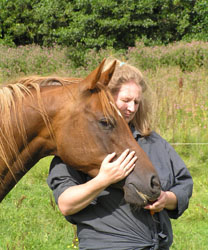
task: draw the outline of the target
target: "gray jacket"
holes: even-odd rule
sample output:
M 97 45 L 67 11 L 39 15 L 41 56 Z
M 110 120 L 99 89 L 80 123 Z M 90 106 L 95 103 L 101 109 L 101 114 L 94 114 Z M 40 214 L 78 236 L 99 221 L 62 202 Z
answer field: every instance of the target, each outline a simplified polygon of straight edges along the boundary
M 132 250 L 151 249 L 157 250 L 168 249 L 172 243 L 173 238 L 170 218 L 176 219 L 183 213 L 188 206 L 189 200 L 192 194 L 193 182 L 190 174 L 184 163 L 172 147 L 162 138 L 157 133 L 153 132 L 147 137 L 141 137 L 139 133 L 133 129 L 132 131 L 135 138 L 139 144 L 147 154 L 150 159 L 157 170 L 163 191 L 172 191 L 177 197 L 178 201 L 178 205 L 177 209 L 173 211 L 169 211 L 165 209 L 159 213 L 155 213 L 153 217 L 148 210 L 142 209 L 137 209 L 124 202 L 123 195 L 123 191 L 112 187 L 109 187 L 101 193 L 91 204 L 81 211 L 71 216 L 65 216 L 68 221 L 77 225 L 77 230 L 79 241 L 79 246 L 80 250 Z M 59 196 L 63 191 L 72 186 L 84 183 L 91 178 L 83 173 L 77 171 L 63 163 L 60 158 L 56 157 L 52 161 L 48 178 L 48 185 L 53 191 L 56 202 Z

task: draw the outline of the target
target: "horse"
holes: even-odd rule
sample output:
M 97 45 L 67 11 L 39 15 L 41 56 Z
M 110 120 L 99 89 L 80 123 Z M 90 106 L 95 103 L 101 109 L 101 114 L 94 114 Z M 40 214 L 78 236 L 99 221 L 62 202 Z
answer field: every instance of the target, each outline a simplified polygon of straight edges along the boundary
M 145 153 L 135 140 L 128 125 L 116 107 L 114 100 L 108 88 L 108 84 L 113 74 L 115 67 L 115 61 L 109 69 L 103 72 L 105 58 L 99 66 L 83 79 L 79 78 L 55 77 L 26 77 L 1 87 L 0 94 L 0 202 L 29 170 L 42 158 L 51 155 L 57 155 L 68 165 L 93 177 L 97 175 L 102 162 L 105 156 L 110 153 L 116 152 L 116 158 L 126 149 L 134 150 L 138 158 L 134 169 L 118 187 L 124 190 L 124 200 L 129 203 L 141 207 L 157 199 L 161 191 L 160 186 L 159 178 L 155 169 Z

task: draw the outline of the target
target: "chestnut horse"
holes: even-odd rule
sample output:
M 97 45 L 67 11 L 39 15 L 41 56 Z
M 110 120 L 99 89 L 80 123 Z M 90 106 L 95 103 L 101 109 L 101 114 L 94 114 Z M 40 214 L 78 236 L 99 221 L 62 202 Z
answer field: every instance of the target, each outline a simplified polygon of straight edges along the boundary
M 0 88 L 0 202 L 6 195 L 27 172 L 31 168 L 42 158 L 49 155 L 57 155 L 67 164 L 92 176 L 96 176 L 99 170 L 101 163 L 106 155 L 113 152 L 117 152 L 117 157 L 127 148 L 135 151 L 138 158 L 134 169 L 121 185 L 124 190 L 124 197 L 127 202 L 141 206 L 143 206 L 151 200 L 155 200 L 160 194 L 160 188 L 159 179 L 155 169 L 145 153 L 136 142 L 127 124 L 116 107 L 113 99 L 107 87 L 115 68 L 115 62 L 108 71 L 102 72 L 105 59 L 99 66 L 84 79 L 53 77 L 28 77 Z

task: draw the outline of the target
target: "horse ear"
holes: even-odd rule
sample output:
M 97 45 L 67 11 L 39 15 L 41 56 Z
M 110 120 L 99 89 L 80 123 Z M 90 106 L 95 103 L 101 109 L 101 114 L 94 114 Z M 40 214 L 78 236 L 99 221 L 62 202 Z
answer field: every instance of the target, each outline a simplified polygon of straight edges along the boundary
M 116 59 L 109 68 L 101 74 L 99 81 L 101 83 L 106 86 L 108 85 L 113 75 L 116 65 Z
M 104 64 L 106 59 L 103 59 L 103 60 L 99 66 L 94 70 L 85 78 L 83 79 L 81 83 L 82 83 L 82 87 L 84 84 L 85 88 L 90 89 L 94 89 L 96 85 L 96 83 L 100 80 L 103 67 L 104 67 Z

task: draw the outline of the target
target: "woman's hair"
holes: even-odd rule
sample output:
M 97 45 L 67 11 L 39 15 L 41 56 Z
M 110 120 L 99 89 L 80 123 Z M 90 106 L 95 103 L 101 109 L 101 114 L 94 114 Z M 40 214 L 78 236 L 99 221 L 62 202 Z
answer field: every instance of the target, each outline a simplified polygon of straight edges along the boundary
M 107 70 L 112 64 L 115 60 L 116 60 L 116 67 L 110 82 L 108 86 L 112 94 L 112 95 L 116 95 L 120 89 L 122 85 L 123 84 L 129 81 L 133 80 L 137 85 L 141 86 L 142 90 L 142 98 L 140 102 L 138 110 L 130 124 L 134 125 L 136 129 L 140 132 L 142 136 L 146 136 L 150 134 L 151 130 L 150 131 L 149 107 L 148 103 L 144 95 L 144 93 L 147 89 L 147 85 L 145 82 L 142 74 L 136 67 L 132 66 L 125 62 L 122 62 L 116 59 L 111 57 L 107 59 L 106 60 L 103 71 Z

